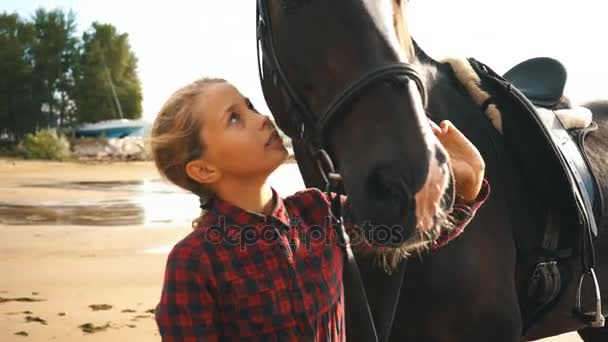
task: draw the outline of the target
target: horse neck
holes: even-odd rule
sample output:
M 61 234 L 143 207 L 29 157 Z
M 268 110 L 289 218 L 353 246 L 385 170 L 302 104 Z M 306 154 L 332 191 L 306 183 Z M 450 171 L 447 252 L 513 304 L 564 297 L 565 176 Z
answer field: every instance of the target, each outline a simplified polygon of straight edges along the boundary
M 489 169 L 496 169 L 503 160 L 499 160 L 498 156 L 507 158 L 502 138 L 473 101 L 463 87 L 456 78 L 450 66 L 433 60 L 425 54 L 417 51 L 415 64 L 420 71 L 423 79 L 427 86 L 429 96 L 426 111 L 433 121 L 438 122 L 445 120 L 449 120 L 471 140 L 483 156 Z
M 434 61 L 420 50 L 416 52 L 418 66 L 424 78 L 429 90 L 429 100 L 426 113 L 436 122 L 449 119 L 479 150 L 486 164 L 485 177 L 490 183 L 492 194 L 489 201 L 483 205 L 493 213 L 493 218 L 479 223 L 487 227 L 497 225 L 498 220 L 503 220 L 499 225 L 507 224 L 516 235 L 522 232 L 524 236 L 539 231 L 535 226 L 544 220 L 542 203 L 534 200 L 530 195 L 528 187 L 518 168 L 518 162 L 514 159 L 507 146 L 503 137 L 494 127 L 490 121 L 481 111 L 455 76 L 451 66 Z M 487 230 L 488 238 L 492 239 L 491 230 Z

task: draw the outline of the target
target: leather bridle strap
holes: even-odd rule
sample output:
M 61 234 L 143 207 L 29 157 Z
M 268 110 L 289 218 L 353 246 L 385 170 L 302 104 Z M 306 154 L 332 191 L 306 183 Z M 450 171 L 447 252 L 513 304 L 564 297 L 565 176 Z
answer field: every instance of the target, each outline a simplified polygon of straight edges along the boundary
M 410 64 L 402 63 L 391 63 L 376 68 L 362 76 L 351 84 L 344 90 L 328 105 L 326 110 L 320 115 L 316 124 L 315 133 L 319 140 L 318 145 L 322 147 L 326 145 L 324 143 L 325 132 L 331 122 L 345 105 L 370 85 L 381 80 L 402 77 L 413 80 L 416 84 L 418 90 L 422 98 L 423 106 L 426 106 L 426 91 L 423 83 L 416 70 Z
M 316 119 L 306 104 L 298 95 L 288 82 L 277 56 L 274 46 L 271 20 L 268 12 L 269 10 L 264 0 L 257 0 L 256 13 L 257 37 L 256 49 L 258 62 L 258 69 L 259 77 L 261 81 L 265 79 L 262 63 L 263 59 L 270 58 L 270 60 L 266 60 L 266 65 L 270 68 L 272 80 L 276 87 L 280 87 L 290 102 L 289 105 L 295 105 L 297 114 L 306 116 L 303 121 L 301 117 L 299 122 L 294 123 L 296 130 L 303 126 L 305 121 L 312 123 Z M 304 138 L 302 136 L 296 137 L 291 136 L 292 139 Z M 260 53 L 261 49 L 263 53 L 263 58 Z M 280 79 L 280 86 L 278 83 Z
M 378 337 L 372 314 L 369 305 L 360 272 L 353 252 L 350 244 L 350 240 L 344 226 L 342 217 L 340 195 L 334 192 L 334 197 L 331 201 L 331 209 L 334 216 L 337 221 L 334 228 L 339 243 L 345 251 L 343 273 L 342 277 L 344 290 L 344 313 L 346 317 L 345 322 L 345 335 L 347 341 L 378 342 Z M 347 315 L 356 313 L 354 320 Z M 328 197 L 332 193 L 328 190 Z
M 415 82 L 424 105 L 426 108 L 427 95 L 425 87 L 418 73 L 409 63 L 391 63 L 379 66 L 363 74 L 337 95 L 320 115 L 316 116 L 304 100 L 291 86 L 279 61 L 274 47 L 272 27 L 268 7 L 264 0 L 257 0 L 256 12 L 257 40 L 256 50 L 257 54 L 259 76 L 261 81 L 265 80 L 262 61 L 269 68 L 273 84 L 286 96 L 289 114 L 292 121 L 292 128 L 296 129 L 296 135 L 291 134 L 289 138 L 302 141 L 304 146 L 310 149 L 325 183 L 328 199 L 334 193 L 331 203 L 332 211 L 338 223 L 334 227 L 338 238 L 345 250 L 343 276 L 345 306 L 355 308 L 346 310 L 346 314 L 357 314 L 354 318 L 346 317 L 346 334 L 349 342 L 354 341 L 374 342 L 379 340 L 361 277 L 348 237 L 344 228 L 339 195 L 342 177 L 334 168 L 332 160 L 324 148 L 326 144 L 325 138 L 327 129 L 336 119 L 343 108 L 369 86 L 378 81 L 390 79 L 407 82 L 411 79 Z M 390 321 L 382 325 L 381 337 L 384 341 L 389 338 L 406 265 L 402 265 L 398 273 L 398 283 L 390 292 L 396 291 L 395 300 L 390 311 Z

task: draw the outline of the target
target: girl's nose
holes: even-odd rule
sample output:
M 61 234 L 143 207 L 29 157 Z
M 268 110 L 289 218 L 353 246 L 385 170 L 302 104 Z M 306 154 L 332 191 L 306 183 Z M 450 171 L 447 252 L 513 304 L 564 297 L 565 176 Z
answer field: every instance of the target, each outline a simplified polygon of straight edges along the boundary
M 260 130 L 264 130 L 272 126 L 271 120 L 270 120 L 269 116 L 265 115 L 261 115 L 261 123 L 259 128 Z

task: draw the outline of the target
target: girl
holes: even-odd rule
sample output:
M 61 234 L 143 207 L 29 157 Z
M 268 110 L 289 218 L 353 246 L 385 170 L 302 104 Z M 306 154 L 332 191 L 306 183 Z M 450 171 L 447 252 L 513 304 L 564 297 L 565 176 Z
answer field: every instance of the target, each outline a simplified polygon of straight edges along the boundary
M 171 182 L 199 196 L 203 213 L 193 223 L 193 231 L 175 245 L 168 257 L 162 294 L 156 312 L 156 319 L 163 341 L 207 341 L 230 340 L 267 341 L 345 341 L 342 276 L 342 250 L 325 219 L 330 217 L 330 198 L 314 187 L 282 199 L 267 183 L 268 176 L 285 161 L 288 153 L 268 116 L 261 115 L 234 86 L 222 79 L 201 79 L 179 90 L 168 99 L 155 120 L 152 132 L 152 152 L 156 167 Z M 488 194 L 487 182 L 483 181 L 484 163 L 479 153 L 471 143 L 447 121 L 433 130 L 449 153 L 453 167 L 457 194 L 470 213 L 455 223 L 461 227 L 468 223 Z

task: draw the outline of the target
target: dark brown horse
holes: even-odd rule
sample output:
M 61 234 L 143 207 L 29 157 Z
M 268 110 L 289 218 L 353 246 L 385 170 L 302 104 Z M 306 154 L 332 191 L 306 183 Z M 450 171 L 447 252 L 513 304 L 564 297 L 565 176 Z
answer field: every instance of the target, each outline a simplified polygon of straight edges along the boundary
M 431 59 L 411 39 L 405 22 L 407 2 L 396 0 L 331 1 L 309 0 L 265 0 L 273 30 L 270 38 L 284 75 L 277 75 L 270 63 L 262 62 L 262 86 L 267 103 L 281 129 L 294 138 L 294 149 L 306 186 L 322 187 L 324 182 L 309 150 L 299 138 L 307 123 L 294 120 L 301 108 L 323 114 L 328 106 L 347 87 L 371 70 L 392 63 L 406 63 L 417 71 L 414 76 L 382 78 L 369 83 L 365 89 L 345 102 L 321 130 L 323 145 L 341 172 L 344 192 L 348 194 L 356 220 L 378 224 L 406 226 L 399 233 L 400 239 L 391 242 L 388 255 L 400 257 L 403 251 L 418 251 L 419 255 L 408 258 L 406 275 L 398 299 L 385 296 L 387 286 L 395 285 L 395 279 L 374 265 L 368 257 L 359 260 L 367 294 L 377 327 L 391 326 L 392 313 L 386 310 L 386 302 L 398 300 L 390 335 L 390 341 L 516 341 L 537 339 L 586 328 L 584 324 L 572 315 L 576 285 L 576 281 L 568 281 L 563 293 L 549 311 L 533 317 L 521 304 L 529 267 L 522 261 L 515 236 L 520 232 L 538 232 L 545 218 L 543 205 L 531 191 L 505 141 L 458 81 L 451 66 Z M 453 197 L 449 168 L 445 153 L 429 129 L 425 115 L 434 121 L 449 119 L 478 147 L 486 162 L 486 176 L 493 188 L 490 197 L 461 237 L 437 251 L 427 252 L 417 247 L 435 238 L 442 228 L 443 211 L 449 210 Z M 599 129 L 589 136 L 587 146 L 605 198 L 608 198 L 608 166 L 605 157 L 608 146 L 608 103 L 598 102 L 592 105 Z M 608 288 L 608 237 L 604 233 L 596 244 L 599 283 Z M 581 335 L 588 341 L 607 341 L 608 329 L 583 329 Z M 430 202 L 419 194 L 428 191 L 428 187 L 438 187 L 443 193 L 443 197 Z M 581 273 L 580 261 L 575 257 L 562 263 L 575 277 Z M 299 95 L 302 103 L 295 106 L 286 94 L 283 77 Z M 439 203 L 436 213 L 421 210 Z M 423 87 L 416 87 L 416 79 L 422 80 Z

